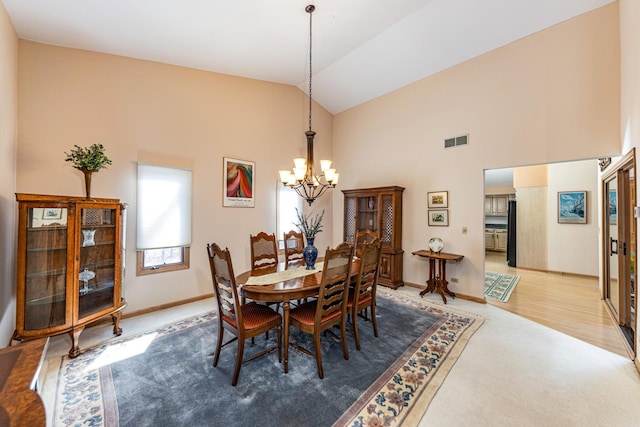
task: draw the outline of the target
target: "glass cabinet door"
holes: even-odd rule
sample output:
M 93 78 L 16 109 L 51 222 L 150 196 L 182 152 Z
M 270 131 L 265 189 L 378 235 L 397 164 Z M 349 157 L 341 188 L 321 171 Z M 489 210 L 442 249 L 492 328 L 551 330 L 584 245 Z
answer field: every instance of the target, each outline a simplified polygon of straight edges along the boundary
M 53 328 L 64 325 L 67 317 L 66 300 L 66 289 L 68 230 L 67 208 L 52 207 L 31 207 L 27 208 L 26 233 L 26 246 L 24 279 L 24 330 L 35 330 Z
M 377 233 L 378 229 L 378 200 L 377 196 L 367 196 L 363 197 L 357 197 L 357 206 L 358 210 L 357 215 L 358 220 L 357 231 L 364 231 L 369 230 L 374 233 Z
M 117 210 L 110 208 L 84 208 L 80 207 L 79 257 L 78 280 L 79 297 L 78 318 L 80 319 L 114 306 L 114 291 L 116 252 L 116 220 Z

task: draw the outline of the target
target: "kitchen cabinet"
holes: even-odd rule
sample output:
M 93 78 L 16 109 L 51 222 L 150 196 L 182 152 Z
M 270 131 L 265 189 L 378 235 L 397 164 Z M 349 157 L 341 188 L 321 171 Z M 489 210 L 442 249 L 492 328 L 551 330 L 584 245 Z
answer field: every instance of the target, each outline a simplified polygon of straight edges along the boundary
M 485 249 L 495 251 L 506 252 L 507 246 L 507 229 L 499 229 L 485 228 Z
M 114 335 L 120 335 L 122 331 L 119 325 L 122 310 L 126 305 L 122 290 L 124 214 L 124 206 L 116 199 L 91 198 L 21 194 L 16 194 L 18 205 L 18 234 L 16 312 L 16 329 L 13 335 L 13 341 L 69 333 L 71 340 L 70 358 L 80 354 L 79 337 L 86 325 L 106 316 L 112 316 Z
M 358 232 L 367 231 L 381 240 L 382 244 L 382 252 L 379 273 L 379 283 L 395 289 L 404 285 L 403 278 L 402 220 L 402 197 L 404 188 L 396 186 L 363 189 L 343 190 L 344 196 L 344 241 L 356 244 L 356 236 Z
M 508 203 L 511 195 L 485 195 L 485 216 L 507 216 L 508 212 Z

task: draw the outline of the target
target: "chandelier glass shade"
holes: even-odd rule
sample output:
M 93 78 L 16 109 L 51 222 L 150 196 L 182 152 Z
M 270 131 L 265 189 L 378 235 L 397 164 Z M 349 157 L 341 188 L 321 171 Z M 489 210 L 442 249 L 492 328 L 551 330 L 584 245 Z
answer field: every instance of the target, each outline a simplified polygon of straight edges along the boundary
M 335 187 L 338 183 L 339 175 L 334 168 L 331 168 L 331 160 L 320 160 L 320 174 L 316 173 L 314 164 L 313 147 L 314 138 L 316 134 L 312 129 L 312 20 L 312 14 L 315 9 L 315 5 L 309 5 L 304 9 L 309 15 L 309 126 L 305 134 L 307 142 L 307 158 L 294 158 L 294 170 L 283 170 L 279 171 L 281 183 L 292 188 L 311 205 L 316 199 L 326 192 L 327 189 Z

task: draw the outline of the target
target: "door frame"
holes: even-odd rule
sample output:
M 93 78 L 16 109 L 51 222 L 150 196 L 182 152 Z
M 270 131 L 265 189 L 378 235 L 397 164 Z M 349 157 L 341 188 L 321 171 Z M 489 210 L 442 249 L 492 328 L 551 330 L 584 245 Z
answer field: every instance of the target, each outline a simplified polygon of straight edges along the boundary
M 624 183 L 623 177 L 629 177 L 629 170 L 636 170 L 635 147 L 625 155 L 607 172 L 601 176 L 601 209 L 602 273 L 601 294 L 605 307 L 627 347 L 628 351 L 638 370 L 640 370 L 640 365 L 636 357 L 638 341 L 637 320 L 638 301 L 632 299 L 633 309 L 636 314 L 632 320 L 633 336 L 633 349 L 627 340 L 619 326 L 621 317 L 625 317 L 629 315 L 626 305 L 619 307 L 618 313 L 611 307 L 607 297 L 608 282 L 610 270 L 609 261 L 610 242 L 608 240 L 609 233 L 607 231 L 609 225 L 607 185 L 614 177 L 618 177 L 618 198 L 617 221 L 615 225 L 618 229 L 618 281 L 621 295 L 628 293 L 631 281 L 631 272 L 630 253 L 636 254 L 637 249 L 636 239 L 631 237 L 632 232 L 637 233 L 636 218 L 634 208 L 629 209 L 629 201 L 634 200 L 637 204 L 635 187 L 630 190 Z M 626 252 L 630 255 L 621 256 L 620 249 L 622 245 L 626 245 Z

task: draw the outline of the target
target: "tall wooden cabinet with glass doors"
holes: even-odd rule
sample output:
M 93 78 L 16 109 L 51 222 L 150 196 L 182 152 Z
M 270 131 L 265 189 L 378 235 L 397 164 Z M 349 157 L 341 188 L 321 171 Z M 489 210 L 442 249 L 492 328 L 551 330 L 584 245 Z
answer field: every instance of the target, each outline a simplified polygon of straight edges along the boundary
M 404 188 L 396 186 L 362 189 L 344 190 L 344 241 L 356 244 L 358 232 L 368 232 L 381 239 L 382 245 L 382 252 L 379 273 L 379 283 L 395 289 L 404 285 L 403 278 L 402 220 L 402 199 Z
M 119 326 L 121 311 L 126 305 L 122 289 L 123 265 L 124 206 L 116 199 L 90 198 L 25 194 L 16 194 L 19 214 L 18 223 L 17 291 L 16 329 L 13 336 L 13 340 L 20 340 L 69 333 L 71 340 L 70 357 L 76 357 L 80 352 L 79 337 L 86 325 L 106 316 L 112 316 L 114 335 L 120 335 L 122 330 Z

